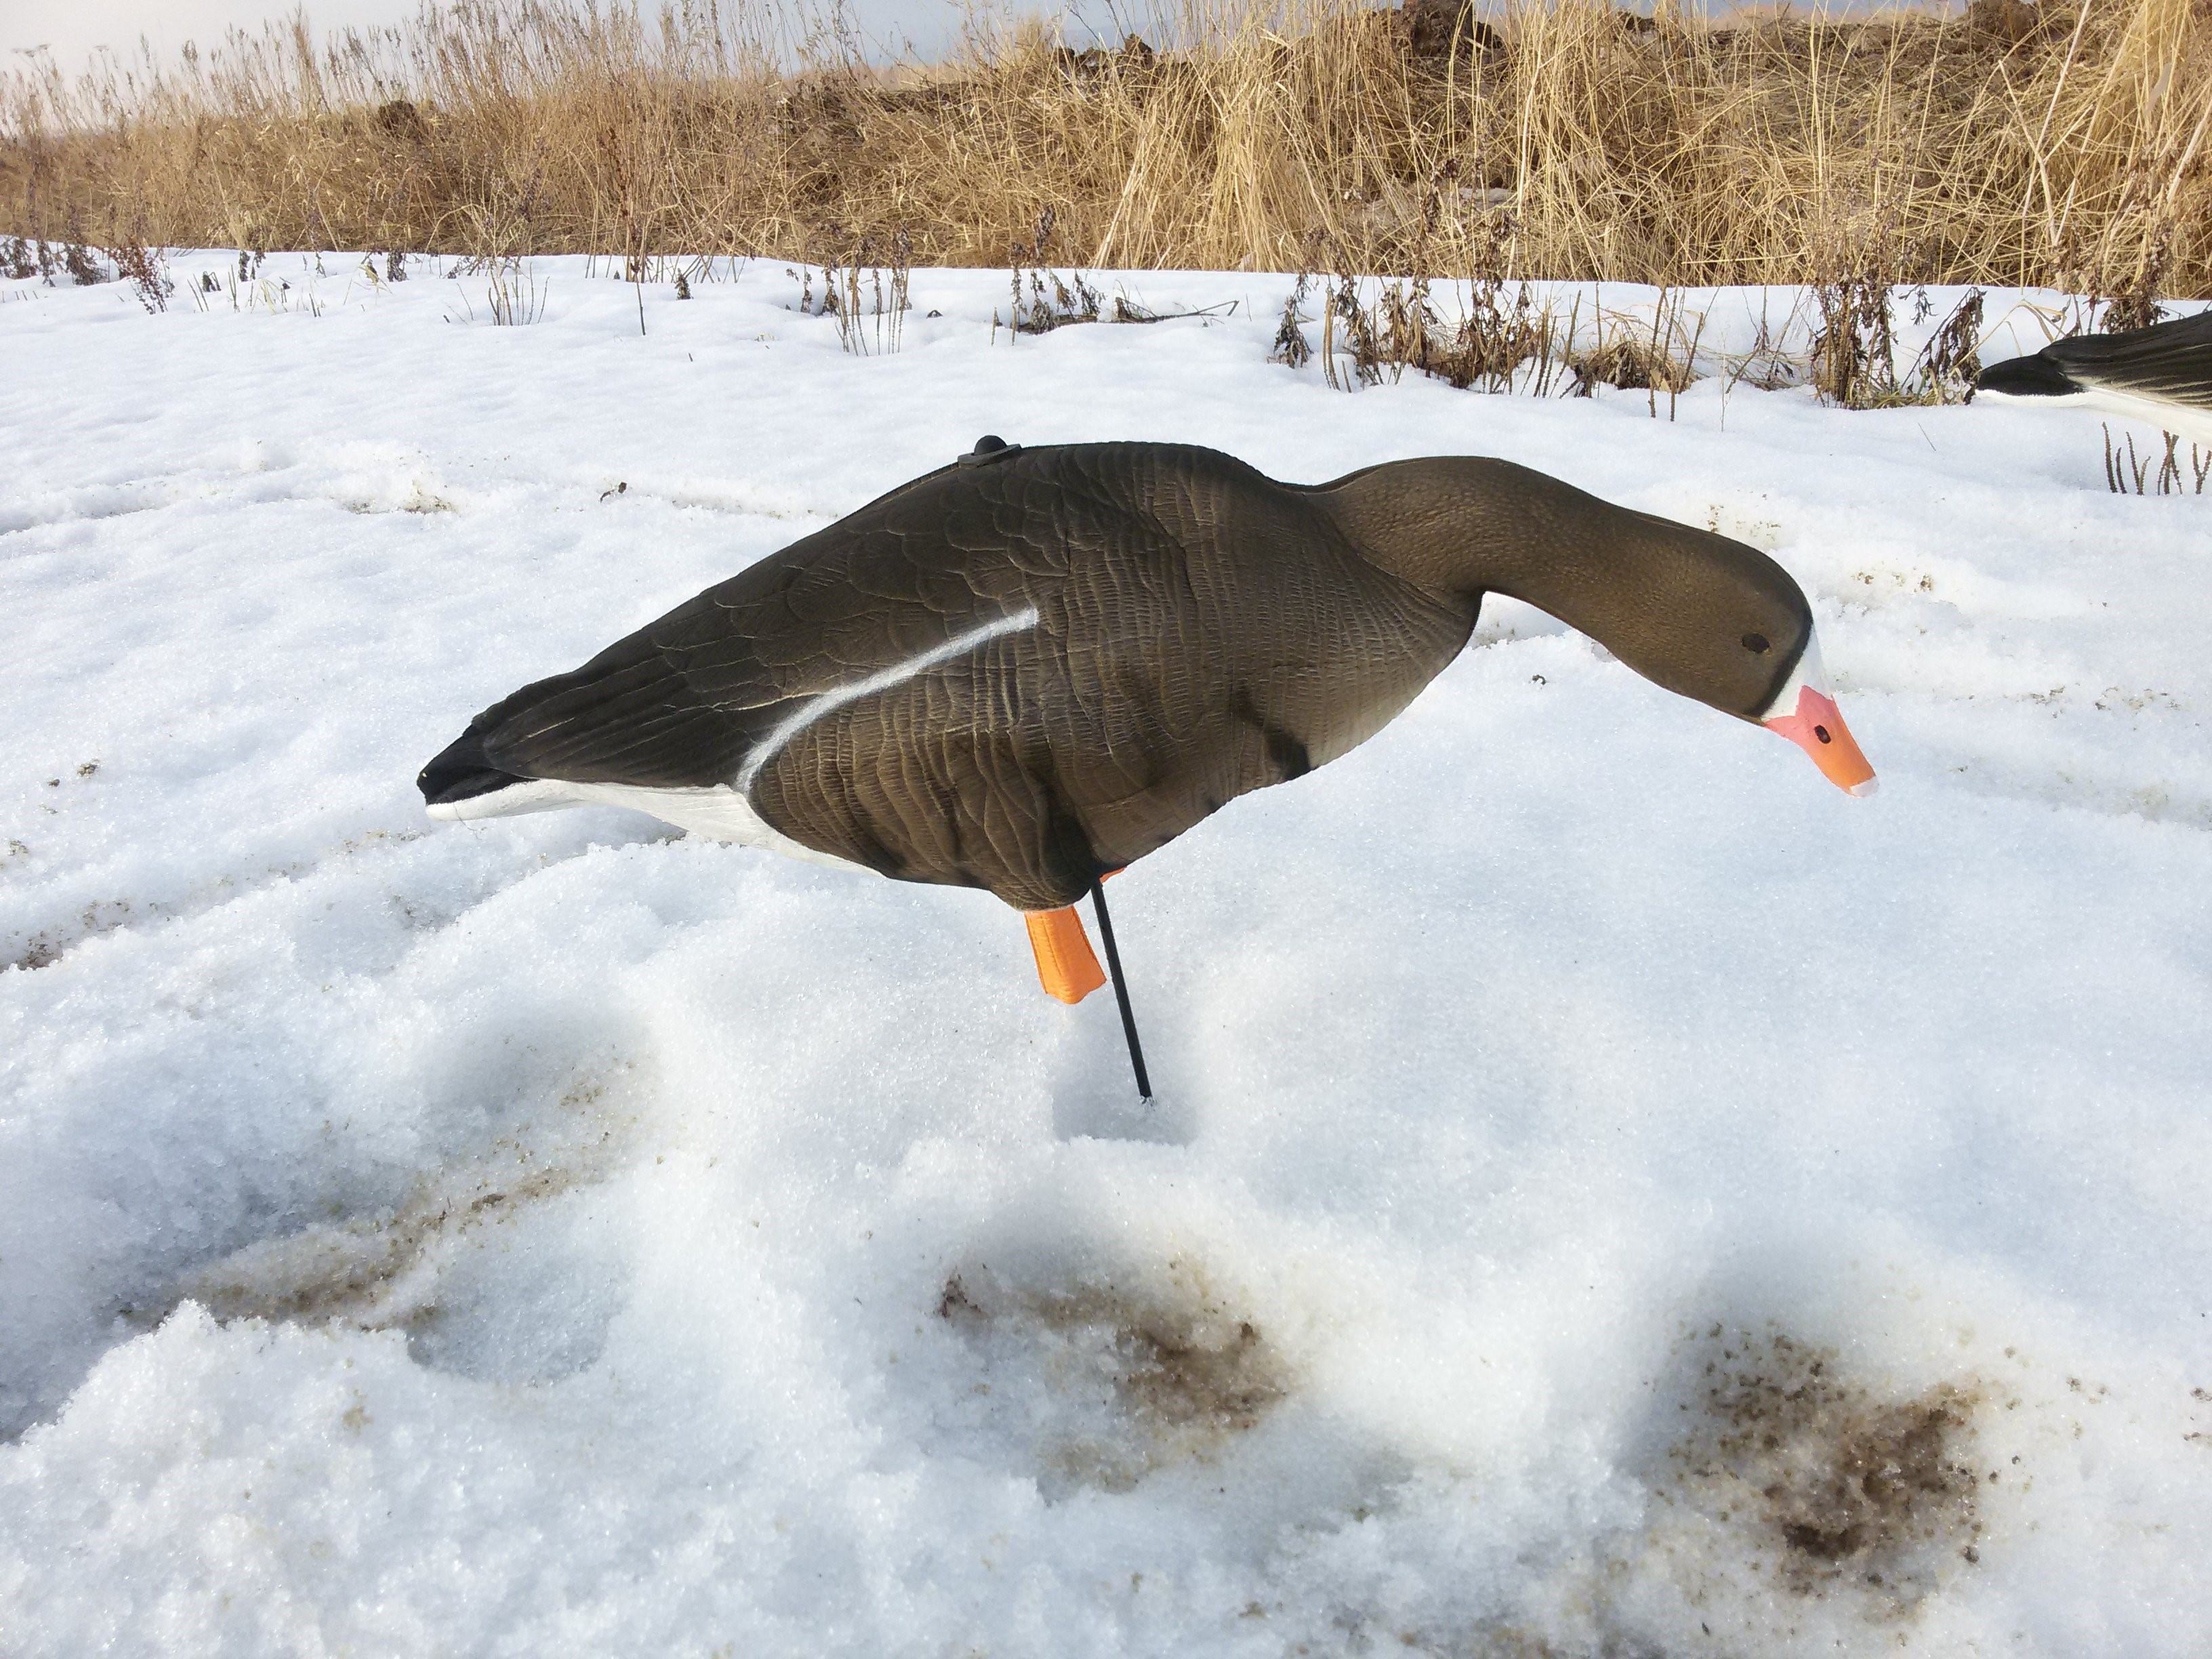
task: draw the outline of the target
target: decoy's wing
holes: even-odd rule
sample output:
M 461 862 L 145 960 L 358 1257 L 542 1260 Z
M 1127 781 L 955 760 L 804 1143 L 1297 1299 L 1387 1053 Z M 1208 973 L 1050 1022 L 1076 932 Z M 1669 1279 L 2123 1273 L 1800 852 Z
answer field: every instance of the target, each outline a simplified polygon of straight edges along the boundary
M 2081 388 L 2126 393 L 2212 411 L 2212 311 L 2191 317 L 2119 333 L 2083 336 L 2057 341 L 2040 354 Z
M 525 687 L 478 716 L 471 729 L 486 763 L 518 777 L 689 789 L 736 783 L 772 747 L 788 741 L 795 723 L 820 719 L 882 676 L 896 673 L 1023 609 L 1005 577 L 1025 561 L 1008 544 L 1006 517 L 957 501 L 894 509 L 902 490 L 720 582 L 611 646 L 574 671 Z M 947 494 L 936 477 L 917 482 L 933 497 Z
M 737 640 L 714 638 L 714 613 L 696 599 L 604 650 L 579 669 L 522 688 L 478 715 L 465 738 L 485 765 L 516 777 L 671 788 L 701 787 L 727 781 L 743 756 L 749 734 L 779 699 L 772 680 Z
M 802 844 L 908 880 L 984 887 L 1024 910 L 1068 904 L 1103 871 L 1139 855 L 1204 815 L 1169 786 L 1203 716 L 1197 688 L 1164 686 L 1162 661 L 1202 654 L 1180 538 L 1134 501 L 1144 492 L 1078 451 L 1017 452 L 903 491 L 856 516 L 784 592 L 752 599 L 745 624 L 791 698 L 751 741 L 737 780 L 763 819 Z
M 1239 794 L 1303 774 L 1379 730 L 1464 644 L 1474 611 L 1428 597 L 1364 560 L 1307 500 L 1226 457 L 1169 446 L 1111 445 L 1014 452 L 919 480 L 700 595 L 568 674 L 524 689 L 471 727 L 484 764 L 512 775 L 678 789 L 733 786 L 765 824 L 804 846 L 906 879 L 984 887 L 1024 910 L 1066 906 L 1099 875 L 1153 850 Z
M 853 641 L 827 650 L 835 672 L 806 683 L 828 688 L 778 714 L 743 763 L 749 799 L 765 821 L 801 843 L 907 879 L 985 887 L 1024 910 L 1068 905 L 1100 874 L 1146 855 L 1242 793 L 1298 776 L 1372 735 L 1460 650 L 1474 611 L 1431 599 L 1364 561 L 1306 498 L 1214 452 L 1171 446 L 1101 444 L 1012 453 L 866 510 L 820 567 L 821 580 L 873 597 L 852 612 Z M 763 646 L 818 653 L 829 632 L 818 625 L 788 636 L 758 629 Z M 805 608 L 843 599 L 804 588 Z

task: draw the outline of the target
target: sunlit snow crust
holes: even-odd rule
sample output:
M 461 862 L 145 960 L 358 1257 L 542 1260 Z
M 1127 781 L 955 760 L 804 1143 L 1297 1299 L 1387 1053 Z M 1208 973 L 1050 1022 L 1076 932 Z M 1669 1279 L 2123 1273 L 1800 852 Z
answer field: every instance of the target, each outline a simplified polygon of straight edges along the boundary
M 675 301 L 544 261 L 545 321 L 494 330 L 427 264 L 398 288 L 280 255 L 286 310 L 202 313 L 180 292 L 157 317 L 118 289 L 0 289 L 0 606 L 15 643 L 1 751 L 0 1652 L 79 1654 L 1201 1655 L 2182 1654 L 2212 1625 L 2212 1127 L 2208 500 L 2108 495 L 2095 416 L 2013 405 L 1844 413 L 1711 377 L 1655 422 L 1644 393 L 1540 404 L 1407 380 L 1350 396 L 1265 361 L 1287 280 L 1246 274 L 1122 278 L 1157 310 L 1239 302 L 1231 319 L 994 336 L 1003 273 L 918 273 L 902 353 L 849 358 L 774 264 Z M 1811 594 L 1836 690 L 1885 793 L 1847 801 L 1784 743 L 1659 691 L 1540 614 L 1492 600 L 1473 648 L 1378 739 L 1309 778 L 1243 799 L 1115 883 L 1115 916 L 1161 1102 L 1137 1111 L 1112 1003 L 1042 998 L 1018 919 L 986 895 L 861 878 L 670 830 L 614 807 L 447 825 L 423 819 L 414 773 L 477 709 L 990 433 L 1025 443 L 1133 435 L 1213 443 L 1293 480 L 1421 453 L 1498 453 L 1772 551 Z M 1782 292 L 1711 296 L 1707 344 L 1747 350 Z

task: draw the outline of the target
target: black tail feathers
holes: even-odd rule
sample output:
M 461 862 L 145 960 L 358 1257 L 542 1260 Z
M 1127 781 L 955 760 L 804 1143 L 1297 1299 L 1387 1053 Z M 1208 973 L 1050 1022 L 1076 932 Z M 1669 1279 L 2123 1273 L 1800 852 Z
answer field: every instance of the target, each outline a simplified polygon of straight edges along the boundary
M 2016 397 L 2063 396 L 2084 391 L 2084 387 L 2071 380 L 2059 365 L 2043 354 L 2002 361 L 1984 370 L 1978 379 L 1978 389 Z
M 526 780 L 493 766 L 484 755 L 483 723 L 475 721 L 465 733 L 430 761 L 419 774 L 417 782 L 427 806 L 450 804 L 487 794 Z

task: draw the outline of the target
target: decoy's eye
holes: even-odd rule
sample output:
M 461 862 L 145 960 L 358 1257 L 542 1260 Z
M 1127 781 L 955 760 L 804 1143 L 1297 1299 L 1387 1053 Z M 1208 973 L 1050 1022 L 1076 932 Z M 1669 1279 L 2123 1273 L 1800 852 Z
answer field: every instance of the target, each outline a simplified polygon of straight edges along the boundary
M 1756 633 L 1748 633 L 1741 637 L 1741 644 L 1748 650 L 1756 654 L 1763 654 L 1770 649 L 1770 642 L 1765 636 Z

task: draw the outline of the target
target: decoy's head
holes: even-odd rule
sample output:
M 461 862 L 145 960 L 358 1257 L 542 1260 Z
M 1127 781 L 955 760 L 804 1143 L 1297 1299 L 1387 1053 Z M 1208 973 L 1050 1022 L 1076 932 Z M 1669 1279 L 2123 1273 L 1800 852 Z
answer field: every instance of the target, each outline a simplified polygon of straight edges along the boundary
M 1802 748 L 1830 781 L 1856 797 L 1875 793 L 1875 775 L 1846 726 L 1826 678 L 1808 601 L 1781 566 L 1757 550 L 1725 538 L 1668 525 L 1668 529 L 1696 539 L 1694 548 L 1676 544 L 1658 588 L 1642 614 L 1605 641 L 1623 662 L 1664 688 L 1777 732 Z
M 1832 781 L 1856 796 L 1874 793 L 1874 775 L 1844 724 L 1822 671 L 1808 599 L 1787 571 L 1757 549 L 1713 532 L 1610 504 L 1528 468 L 1492 458 L 1433 457 L 1373 466 L 1313 491 L 1366 558 L 1419 586 L 1462 598 L 1500 592 L 1532 605 L 1595 639 L 1628 666 L 1668 690 L 1776 732 L 1802 747 Z

